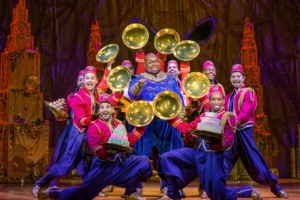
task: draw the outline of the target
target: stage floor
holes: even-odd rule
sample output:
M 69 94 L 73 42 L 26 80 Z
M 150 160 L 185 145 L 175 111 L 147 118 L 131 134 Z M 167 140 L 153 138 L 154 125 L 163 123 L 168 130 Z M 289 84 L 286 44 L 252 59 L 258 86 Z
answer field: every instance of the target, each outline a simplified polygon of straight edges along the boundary
M 17 184 L 0 184 L 0 200 L 32 200 L 37 199 L 31 195 L 31 191 L 33 184 L 23 184 L 25 185 Z M 289 193 L 289 199 L 294 200 L 300 200 L 300 178 L 297 179 L 279 179 L 279 184 L 283 187 L 285 191 Z M 278 199 L 270 191 L 269 186 L 261 185 L 251 181 L 233 181 L 229 180 L 227 184 L 231 187 L 237 187 L 242 186 L 247 184 L 252 186 L 261 193 L 264 199 L 272 200 Z M 143 195 L 148 200 L 155 200 L 161 196 L 159 189 L 159 181 L 153 180 L 143 184 L 144 188 Z M 187 196 L 186 200 L 199 200 L 197 188 L 198 188 L 198 180 L 194 180 L 188 187 L 184 188 L 184 193 L 185 192 Z M 108 195 L 105 197 L 98 197 L 94 199 L 98 200 L 115 200 L 119 199 L 121 200 L 120 195 L 124 192 L 124 188 L 114 187 L 114 191 L 110 193 L 105 193 Z M 62 188 L 71 185 L 79 185 L 82 180 L 70 179 L 63 179 L 60 184 Z

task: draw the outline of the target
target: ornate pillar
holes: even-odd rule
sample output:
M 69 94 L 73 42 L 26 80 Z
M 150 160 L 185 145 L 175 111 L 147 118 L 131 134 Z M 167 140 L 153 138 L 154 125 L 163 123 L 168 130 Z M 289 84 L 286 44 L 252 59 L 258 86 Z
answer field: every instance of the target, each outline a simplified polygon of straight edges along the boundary
M 0 108 L 0 163 L 1 167 L 0 172 L 0 182 L 9 183 L 20 182 L 28 182 L 38 177 L 43 174 L 48 162 L 49 132 L 49 123 L 43 120 L 43 93 L 40 92 L 40 54 L 38 49 L 34 47 L 34 39 L 31 35 L 31 25 L 28 21 L 28 11 L 25 7 L 26 0 L 21 0 L 13 10 L 12 22 L 10 26 L 10 34 L 7 36 L 6 47 L 1 54 L 0 73 Z
M 101 37 L 100 30 L 99 22 L 97 20 L 96 22 L 92 24 L 90 36 L 89 47 L 87 53 L 87 61 L 88 65 L 94 66 L 97 70 L 97 73 L 99 78 L 99 82 L 101 81 L 104 71 L 105 68 L 104 68 L 103 64 L 97 61 L 96 60 L 96 56 L 98 52 L 102 47 Z

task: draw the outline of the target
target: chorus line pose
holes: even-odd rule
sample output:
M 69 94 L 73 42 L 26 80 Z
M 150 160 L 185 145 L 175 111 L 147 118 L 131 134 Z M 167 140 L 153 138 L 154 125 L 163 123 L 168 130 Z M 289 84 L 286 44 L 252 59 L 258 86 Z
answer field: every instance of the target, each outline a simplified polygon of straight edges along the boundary
M 254 90 L 248 87 L 244 84 L 245 78 L 243 67 L 239 64 L 232 65 L 231 72 L 230 81 L 233 87 L 233 91 L 225 96 L 225 109 L 236 114 L 236 120 L 237 128 L 234 140 L 235 142 L 231 149 L 225 152 L 225 157 L 224 164 L 227 177 L 237 161 L 238 158 L 240 158 L 246 170 L 251 178 L 258 183 L 269 185 L 272 193 L 274 193 L 277 198 L 288 198 L 288 194 L 278 185 L 278 181 L 274 174 L 270 170 L 266 161 L 256 145 L 254 139 L 253 129 L 255 122 L 255 111 L 257 104 L 257 98 Z
M 123 153 L 116 153 L 116 150 L 105 147 L 103 143 L 107 143 L 112 134 L 116 131 L 125 131 L 126 133 L 125 127 L 120 121 L 113 118 L 114 108 L 113 98 L 107 94 L 102 94 L 99 101 L 100 105 L 99 110 L 100 117 L 89 125 L 87 133 L 89 145 L 94 156 L 93 156 L 90 170 L 84 178 L 82 184 L 78 187 L 74 186 L 68 187 L 61 191 L 53 191 L 45 190 L 39 194 L 39 198 L 58 198 L 61 200 L 83 200 L 81 199 L 91 200 L 95 198 L 102 189 L 109 185 L 114 185 L 126 188 L 125 193 L 125 200 L 144 200 L 144 198 L 140 197 L 136 191 L 141 182 L 146 181 L 152 176 L 152 169 L 148 157 L 144 156 L 137 156 L 131 155 L 127 158 L 123 156 Z M 142 136 L 145 130 L 145 127 L 137 127 L 127 134 L 130 147 L 133 146 Z
M 224 152 L 233 145 L 234 141 L 235 127 L 235 118 L 233 114 L 225 111 L 224 104 L 224 92 L 222 87 L 217 85 L 210 88 L 209 102 L 212 112 L 216 115 L 215 119 L 211 119 L 206 112 L 197 117 L 194 121 L 187 123 L 176 117 L 168 122 L 171 124 L 185 134 L 186 134 L 193 130 L 197 129 L 199 123 L 205 120 L 203 119 L 215 121 L 217 118 L 220 122 L 221 134 L 224 134 L 224 139 L 220 138 L 208 137 L 201 136 L 203 138 L 197 148 L 184 148 L 164 153 L 161 157 L 159 169 L 162 174 L 164 174 L 167 181 L 168 187 L 167 195 L 160 198 L 160 200 L 177 199 L 181 199 L 178 190 L 185 187 L 196 178 L 199 177 L 202 186 L 210 199 L 217 200 L 236 199 L 240 197 L 243 198 L 250 198 L 258 200 L 262 199 L 260 194 L 250 186 L 244 186 L 240 188 L 230 188 L 226 186 L 226 181 L 223 163 L 224 157 Z M 214 132 L 214 127 L 217 124 L 213 124 L 210 132 Z

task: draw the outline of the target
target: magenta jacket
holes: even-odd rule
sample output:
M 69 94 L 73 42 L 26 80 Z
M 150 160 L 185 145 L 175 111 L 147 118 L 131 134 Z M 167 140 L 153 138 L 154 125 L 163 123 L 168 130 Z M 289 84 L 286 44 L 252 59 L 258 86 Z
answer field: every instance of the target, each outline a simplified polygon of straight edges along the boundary
M 100 96 L 98 92 L 95 92 L 95 98 L 96 96 L 95 102 L 92 103 L 91 95 L 90 94 L 88 90 L 84 87 L 83 88 L 78 91 L 78 92 L 73 95 L 71 102 L 71 107 L 74 114 L 73 121 L 73 123 L 80 132 L 82 132 L 85 130 L 92 120 L 93 108 L 93 104 L 95 105 L 94 106 L 98 107 L 98 104 Z M 96 113 L 98 113 L 98 109 L 97 108 L 95 114 Z
M 90 123 L 89 127 L 87 131 L 88 144 L 89 144 L 91 150 L 95 156 L 101 159 L 103 159 L 103 155 L 101 155 L 101 151 L 98 151 L 102 148 L 102 143 L 106 143 L 110 137 L 112 133 L 112 132 L 105 121 L 100 118 Z M 145 127 L 135 127 L 131 132 L 127 134 L 130 146 L 132 146 L 141 138 L 144 133 L 146 129 Z M 116 127 L 120 124 L 121 124 L 119 120 L 113 119 L 112 123 L 114 127 Z
M 255 110 L 257 106 L 257 97 L 254 90 L 251 88 L 244 85 L 239 88 L 234 98 L 233 107 L 233 111 L 232 111 L 236 116 L 236 121 L 240 122 L 241 126 L 243 126 L 239 128 L 244 128 L 253 126 L 255 122 Z M 233 90 L 232 92 L 226 95 L 225 98 L 225 110 L 229 110 L 230 97 L 233 95 Z
M 223 133 L 225 137 L 221 142 L 209 147 L 209 150 L 205 147 L 204 147 L 206 151 L 220 151 L 225 150 L 231 147 L 232 146 L 236 127 L 235 124 L 235 117 L 232 115 L 227 118 L 223 131 Z M 179 118 L 177 117 L 167 121 L 174 127 L 184 134 L 190 133 L 191 130 L 197 129 L 197 124 L 201 122 L 201 117 L 203 117 L 204 113 L 199 116 L 189 123 L 185 122 Z M 224 107 L 223 106 L 219 112 L 217 112 L 218 116 L 217 119 L 221 120 L 223 116 L 226 112 Z M 199 144 L 203 146 L 203 143 Z

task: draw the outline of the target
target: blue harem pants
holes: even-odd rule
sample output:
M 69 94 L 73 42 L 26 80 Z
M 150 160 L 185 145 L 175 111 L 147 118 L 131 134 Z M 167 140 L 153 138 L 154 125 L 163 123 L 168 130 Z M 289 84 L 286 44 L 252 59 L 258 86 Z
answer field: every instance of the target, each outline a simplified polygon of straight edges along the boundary
M 115 185 L 121 187 L 126 188 L 125 195 L 129 195 L 135 192 L 137 187 L 142 181 L 146 181 L 152 176 L 152 172 L 151 165 L 147 156 L 131 156 L 124 160 L 116 159 L 113 161 L 102 161 L 95 157 L 92 158 L 91 170 L 87 174 L 83 180 L 82 184 L 78 187 L 72 186 L 65 189 L 60 192 L 59 196 L 60 200 L 91 200 L 95 198 L 102 189 L 109 185 Z
M 226 176 L 228 176 L 238 159 L 240 157 L 243 164 L 246 170 L 251 178 L 258 183 L 262 184 L 266 184 L 271 187 L 271 191 L 275 194 L 283 189 L 278 185 L 278 181 L 274 174 L 270 170 L 268 165 L 266 161 L 261 153 L 255 143 L 253 132 L 253 127 L 249 127 L 240 130 L 238 129 L 235 134 L 233 146 L 228 150 L 224 152 L 225 159 L 224 160 L 224 164 Z

